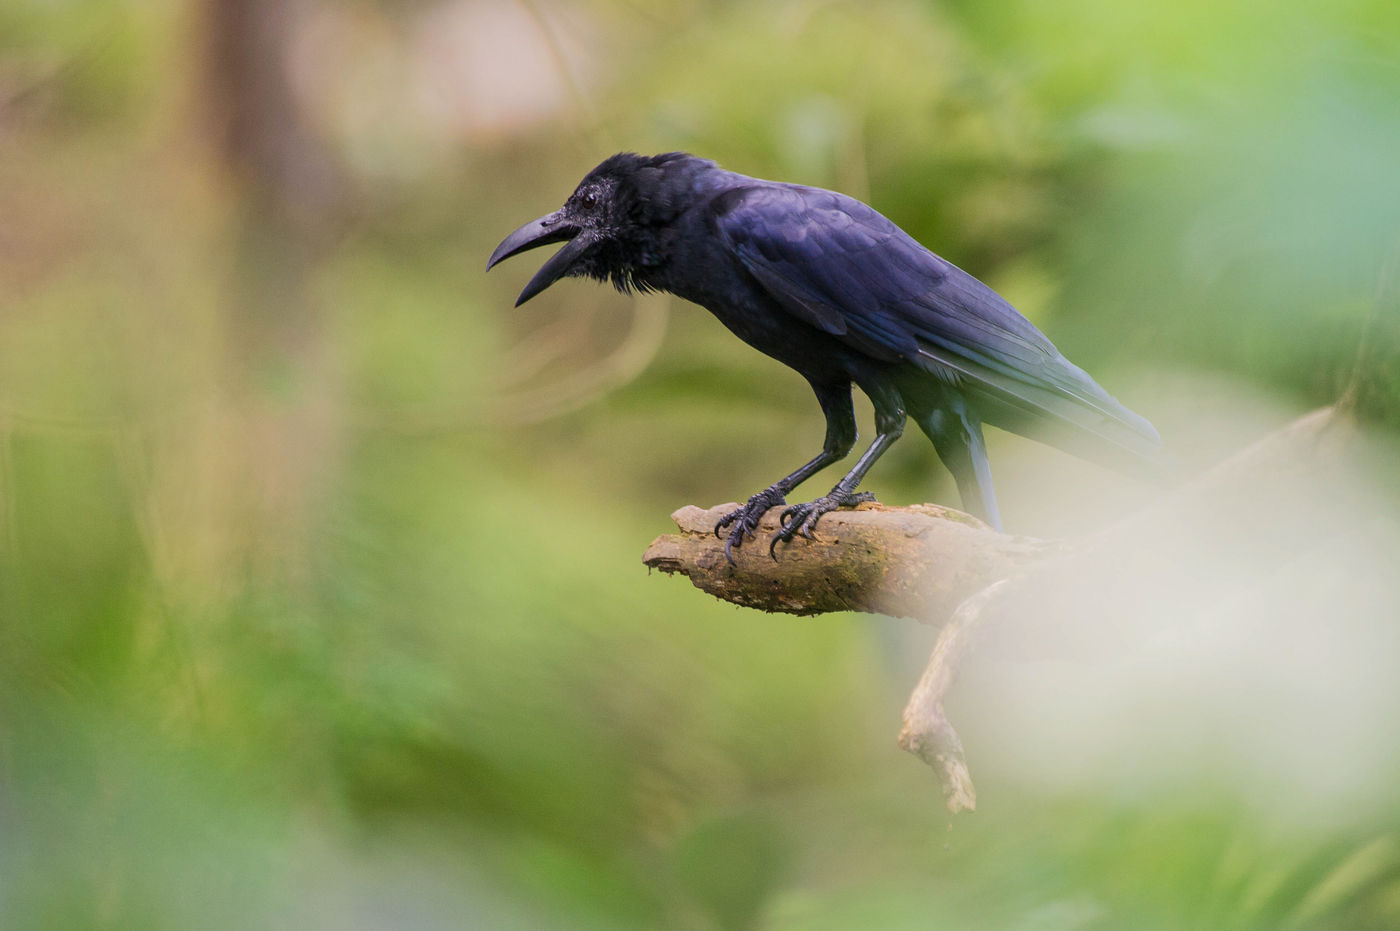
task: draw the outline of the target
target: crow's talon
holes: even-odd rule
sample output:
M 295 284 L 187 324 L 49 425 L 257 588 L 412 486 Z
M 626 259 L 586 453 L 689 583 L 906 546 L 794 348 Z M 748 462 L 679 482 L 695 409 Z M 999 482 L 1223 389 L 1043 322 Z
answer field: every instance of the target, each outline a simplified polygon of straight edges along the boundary
M 787 507 L 780 517 L 780 528 L 770 539 L 770 555 L 776 558 L 776 546 L 781 542 L 790 542 L 797 534 L 815 542 L 814 530 L 821 516 L 842 507 L 850 507 L 877 500 L 872 492 L 860 492 L 841 496 L 830 494 L 816 500 Z
M 721 537 L 721 531 L 732 524 L 733 528 L 726 537 L 725 550 L 726 559 L 731 565 L 735 564 L 732 550 L 743 545 L 744 538 L 752 538 L 763 516 L 774 506 L 787 504 L 784 497 L 776 488 L 771 487 L 754 495 L 742 506 L 721 517 L 717 522 L 714 531 L 716 538 Z
M 728 526 L 737 522 L 740 527 L 743 527 L 746 522 L 746 511 L 749 506 L 746 505 L 731 512 L 720 518 L 715 527 L 714 533 L 717 538 L 722 536 L 722 531 Z

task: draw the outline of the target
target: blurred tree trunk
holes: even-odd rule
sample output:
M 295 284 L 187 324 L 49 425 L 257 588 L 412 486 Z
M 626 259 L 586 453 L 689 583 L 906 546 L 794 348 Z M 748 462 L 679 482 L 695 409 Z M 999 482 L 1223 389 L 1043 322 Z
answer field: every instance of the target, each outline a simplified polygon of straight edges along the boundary
M 217 153 L 233 187 L 237 207 L 226 302 L 226 352 L 222 376 L 226 405 L 215 426 L 217 506 L 224 508 L 234 567 L 244 562 L 260 578 L 296 582 L 308 568 L 310 525 L 319 494 L 331 478 L 338 436 L 335 374 L 328 360 L 312 285 L 315 270 L 350 213 L 345 185 L 333 152 L 314 130 L 297 101 L 290 78 L 293 44 L 309 7 L 305 0 L 209 0 L 205 20 L 207 46 L 206 105 L 217 139 Z

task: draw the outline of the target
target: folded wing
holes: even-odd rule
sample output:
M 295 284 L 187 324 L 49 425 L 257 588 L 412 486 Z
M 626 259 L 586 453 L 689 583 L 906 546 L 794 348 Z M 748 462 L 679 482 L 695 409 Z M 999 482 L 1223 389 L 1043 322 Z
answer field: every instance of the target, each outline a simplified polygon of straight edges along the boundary
M 726 193 L 713 204 L 716 229 L 754 278 L 786 311 L 878 360 L 907 362 L 986 400 L 999 415 L 987 420 L 1018 432 L 1046 420 L 1087 433 L 1151 463 L 1159 460 L 1160 440 L 1152 425 L 1120 404 L 1081 369 L 1071 363 L 1029 321 L 985 284 L 929 251 L 868 205 L 837 193 L 798 186 L 758 182 Z M 1074 452 L 1090 453 L 1071 437 Z

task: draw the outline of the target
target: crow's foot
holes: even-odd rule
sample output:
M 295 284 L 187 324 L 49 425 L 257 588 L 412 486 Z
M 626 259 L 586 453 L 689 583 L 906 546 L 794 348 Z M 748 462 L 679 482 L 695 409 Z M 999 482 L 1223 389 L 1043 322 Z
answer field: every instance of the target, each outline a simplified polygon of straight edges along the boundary
M 812 532 L 821 516 L 842 507 L 852 507 L 861 503 L 876 501 L 875 495 L 870 492 L 861 492 L 845 495 L 829 494 L 811 502 L 794 505 L 785 509 L 780 518 L 781 527 L 772 537 L 770 543 L 770 555 L 776 558 L 776 546 L 781 542 L 790 542 L 794 536 L 799 534 L 809 539 L 813 539 Z
M 724 527 L 733 526 L 726 539 L 725 548 L 726 559 L 732 566 L 735 562 L 732 553 L 733 549 L 741 546 L 745 537 L 752 537 L 764 514 L 774 506 L 787 504 L 784 496 L 774 485 L 754 495 L 742 506 L 720 518 L 714 529 L 715 536 L 720 537 Z

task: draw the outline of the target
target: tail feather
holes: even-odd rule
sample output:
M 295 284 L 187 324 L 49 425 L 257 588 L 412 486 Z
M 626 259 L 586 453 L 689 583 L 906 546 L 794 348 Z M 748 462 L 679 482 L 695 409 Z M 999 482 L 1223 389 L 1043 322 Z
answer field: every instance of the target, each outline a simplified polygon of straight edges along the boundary
M 949 370 L 961 391 L 967 394 L 977 415 L 984 422 L 1057 447 L 1078 456 L 1126 472 L 1166 481 L 1171 469 L 1158 434 L 1151 424 L 1113 398 L 1083 371 L 1060 357 L 1061 368 L 1053 384 L 1047 381 L 1031 382 L 948 354 L 920 348 L 930 366 Z

